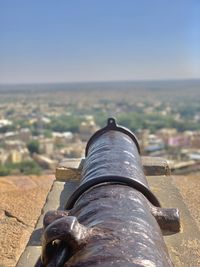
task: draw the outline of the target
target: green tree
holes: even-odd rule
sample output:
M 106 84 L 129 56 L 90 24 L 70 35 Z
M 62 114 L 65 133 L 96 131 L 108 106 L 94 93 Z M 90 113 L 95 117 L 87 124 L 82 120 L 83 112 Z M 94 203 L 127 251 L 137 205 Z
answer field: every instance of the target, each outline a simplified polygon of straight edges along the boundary
M 27 145 L 27 147 L 31 154 L 35 153 L 39 153 L 39 142 L 37 140 L 34 140 L 30 141 Z
M 20 163 L 19 162 L 18 167 L 21 173 L 28 175 L 32 174 L 39 175 L 41 174 L 41 169 L 39 165 L 36 162 L 32 161 L 25 161 Z
M 10 168 L 9 168 L 5 165 L 0 165 L 0 176 L 6 176 L 10 174 L 11 172 Z
M 78 132 L 81 121 L 80 117 L 69 115 L 71 116 L 64 115 L 60 115 L 62 116 L 56 117 L 51 118 L 51 123 L 48 124 L 48 129 L 57 132 L 61 132 L 70 131 L 74 133 L 74 132 Z
M 46 138 L 52 138 L 52 131 L 50 130 L 45 130 L 44 133 L 43 133 Z

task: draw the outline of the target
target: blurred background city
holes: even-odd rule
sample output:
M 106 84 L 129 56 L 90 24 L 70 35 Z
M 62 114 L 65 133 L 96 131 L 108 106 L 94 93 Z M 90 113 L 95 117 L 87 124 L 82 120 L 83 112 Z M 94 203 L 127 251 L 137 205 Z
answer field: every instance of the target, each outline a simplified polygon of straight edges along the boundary
M 139 140 L 143 155 L 149 155 L 167 158 L 174 173 L 188 173 L 200 170 L 200 80 L 180 80 L 178 81 L 124 82 L 104 82 L 34 85 L 5 85 L 0 87 L 0 139 L 1 143 L 0 152 L 0 175 L 21 174 L 37 174 L 54 172 L 56 165 L 64 158 L 79 158 L 84 157 L 84 149 L 89 138 L 96 130 L 105 125 L 108 117 L 115 116 L 119 124 L 127 127 L 135 133 Z

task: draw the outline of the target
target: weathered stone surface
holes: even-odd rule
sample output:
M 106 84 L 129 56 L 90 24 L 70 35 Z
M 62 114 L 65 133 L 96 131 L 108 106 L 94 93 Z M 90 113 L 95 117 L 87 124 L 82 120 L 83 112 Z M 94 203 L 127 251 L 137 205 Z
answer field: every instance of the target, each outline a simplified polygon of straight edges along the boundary
M 83 161 L 84 163 L 84 158 L 65 158 L 59 163 L 58 167 L 61 167 L 62 166 L 66 168 L 82 169 Z
M 24 248 L 28 239 L 33 228 L 29 227 L 28 227 L 22 223 L 21 223 L 14 218 L 5 216 L 4 214 L 4 218 L 1 217 L 0 228 L 1 235 L 0 236 L 0 261 L 1 265 L 0 266 L 10 267 L 15 266 L 17 260 Z
M 50 192 L 49 193 L 44 206 L 42 210 L 41 215 L 37 223 L 28 243 L 29 246 L 34 245 L 34 246 L 38 246 L 41 244 L 41 240 L 40 240 L 42 232 L 43 222 L 43 218 L 45 213 L 50 210 L 64 209 L 64 207 L 68 199 L 72 193 L 78 185 L 78 181 L 70 181 L 65 183 L 65 182 L 54 181 L 53 185 Z
M 144 170 L 145 175 L 148 176 L 157 176 L 166 175 L 166 176 L 170 175 L 170 170 L 168 162 L 165 159 L 157 157 L 151 157 L 143 156 L 145 157 L 141 157 Z
M 82 166 L 82 161 L 83 163 L 84 159 L 79 158 L 77 159 L 63 159 L 59 164 L 56 169 L 56 173 L 55 175 L 57 180 L 63 181 L 72 180 L 79 180 L 80 178 Z
M 72 180 L 77 179 L 75 180 L 80 180 L 81 172 L 81 171 L 77 169 L 68 168 L 61 166 L 63 167 L 56 168 L 56 179 L 60 181 L 65 181 Z
M 180 212 L 181 226 L 181 232 L 174 235 L 168 236 L 165 237 L 165 241 L 168 247 L 169 252 L 173 262 L 176 267 L 191 266 L 200 266 L 200 228 L 198 227 L 196 219 L 191 215 L 194 213 L 198 206 L 195 207 L 196 200 L 196 196 L 199 195 L 200 189 L 200 184 L 195 182 L 194 176 L 190 176 L 190 182 L 188 183 L 182 184 L 184 177 L 180 176 L 168 177 L 148 177 L 149 184 L 153 191 L 160 201 L 163 207 L 175 207 L 179 208 Z M 191 188 L 191 184 L 192 179 L 196 186 L 192 196 L 190 193 L 190 204 L 193 203 L 194 205 L 188 206 L 187 193 L 182 194 L 183 188 L 189 188 L 187 192 L 191 190 L 193 186 Z
M 78 186 L 78 182 L 77 181 L 63 182 L 55 181 L 49 193 L 45 204 L 42 210 L 42 213 L 34 230 L 31 236 L 27 246 L 24 252 L 21 256 L 18 262 L 16 267 L 26 267 L 24 266 L 34 267 L 34 265 L 36 261 L 39 257 L 41 253 L 41 241 L 42 229 L 43 217 L 46 212 L 50 210 L 64 209 L 64 207 L 68 199 L 72 193 L 76 188 Z
M 38 259 L 38 255 L 42 254 L 41 253 L 41 246 L 30 246 L 28 245 L 25 250 L 22 256 L 21 256 L 20 260 L 17 265 L 17 267 L 34 267 L 34 262 L 35 264 Z
M 200 230 L 200 208 L 199 210 L 200 204 L 200 175 L 199 173 L 195 173 L 191 176 L 173 176 L 172 178 L 172 182 L 179 190 L 192 216 L 195 220 L 196 223 Z
M 8 177 L 0 178 L 0 247 L 0 266 L 11 267 L 15 266 L 18 259 L 20 255 L 24 249 L 33 230 L 40 214 L 46 198 L 48 192 L 52 184 L 54 177 L 52 176 L 20 176 L 16 177 Z

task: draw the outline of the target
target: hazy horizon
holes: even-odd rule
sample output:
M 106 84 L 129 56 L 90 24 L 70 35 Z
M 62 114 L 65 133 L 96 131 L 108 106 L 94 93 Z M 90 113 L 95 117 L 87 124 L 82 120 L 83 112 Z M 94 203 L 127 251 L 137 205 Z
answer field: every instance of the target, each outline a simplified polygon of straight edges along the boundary
M 65 82 L 61 81 L 55 82 L 33 82 L 25 83 L 27 82 L 21 83 L 1 83 L 0 81 L 0 86 L 18 86 L 23 85 L 21 86 L 28 85 L 54 85 L 77 84 L 99 84 L 123 83 L 140 83 L 138 84 L 143 83 L 147 84 L 150 83 L 162 83 L 185 82 L 200 82 L 200 78 L 190 78 L 186 79 L 182 78 L 184 79 L 150 79 L 132 80 L 98 80 L 90 81 L 92 80 L 80 81 L 69 81 Z

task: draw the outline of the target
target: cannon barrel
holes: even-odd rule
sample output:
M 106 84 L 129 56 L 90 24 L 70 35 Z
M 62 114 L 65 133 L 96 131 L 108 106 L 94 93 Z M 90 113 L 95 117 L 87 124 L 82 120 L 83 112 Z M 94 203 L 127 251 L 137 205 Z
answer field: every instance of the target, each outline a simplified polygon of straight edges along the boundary
M 125 128 L 117 125 L 114 118 L 109 118 L 107 126 L 96 132 L 89 140 L 86 147 L 86 156 L 83 168 L 81 182 L 66 204 L 66 211 L 51 211 L 46 214 L 44 218 L 43 250 L 42 255 L 36 266 L 59 266 L 70 267 L 86 266 L 90 267 L 95 266 L 103 267 L 112 266 L 126 267 L 133 266 L 173 266 L 168 253 L 162 234 L 169 234 L 178 232 L 180 228 L 179 212 L 176 208 L 169 209 L 165 209 L 161 207 L 159 202 L 150 189 L 144 174 L 140 158 L 140 150 L 137 139 L 132 132 Z
M 83 168 L 81 183 L 79 187 L 71 197 L 67 204 L 66 208 L 68 209 L 72 208 L 75 201 L 84 191 L 95 185 L 105 182 L 123 184 L 125 184 L 142 192 L 152 204 L 159 207 L 160 203 L 150 190 L 145 176 L 142 167 L 140 156 L 140 150 L 138 142 L 134 134 L 124 127 L 116 125 L 115 119 L 109 118 L 106 127 L 96 132 L 89 140 L 86 147 L 86 159 Z

